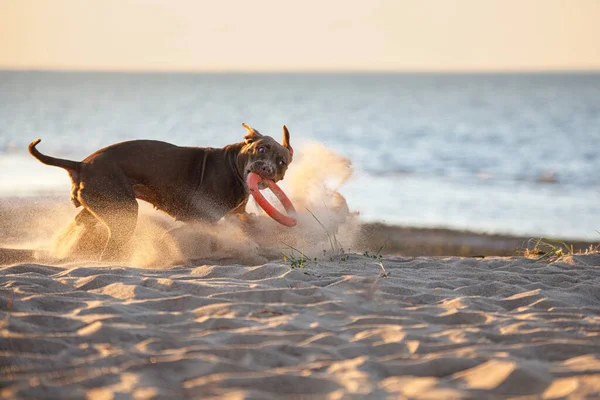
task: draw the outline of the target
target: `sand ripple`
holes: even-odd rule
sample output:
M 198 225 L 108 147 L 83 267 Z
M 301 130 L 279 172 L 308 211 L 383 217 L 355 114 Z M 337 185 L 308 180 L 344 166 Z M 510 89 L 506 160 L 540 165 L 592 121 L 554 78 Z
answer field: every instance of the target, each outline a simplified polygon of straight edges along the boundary
M 597 256 L 577 256 L 549 265 L 522 258 L 463 259 L 393 258 L 383 260 L 384 271 L 375 259 L 350 255 L 346 261 L 329 261 L 298 270 L 275 262 L 259 266 L 182 266 L 161 270 L 95 265 L 44 266 L 28 264 L 0 267 L 0 386 L 4 397 L 93 398 L 128 396 L 139 398 L 203 398 L 220 397 L 265 399 L 286 397 L 299 398 L 486 398 L 530 396 L 534 398 L 593 398 L 600 394 L 600 264 Z

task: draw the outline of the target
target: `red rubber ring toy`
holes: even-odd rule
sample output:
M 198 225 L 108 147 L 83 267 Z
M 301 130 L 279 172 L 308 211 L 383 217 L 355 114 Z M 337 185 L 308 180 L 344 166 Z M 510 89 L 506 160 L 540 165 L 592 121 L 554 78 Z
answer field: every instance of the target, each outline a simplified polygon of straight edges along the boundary
M 250 173 L 247 178 L 247 183 L 251 194 L 262 209 L 273 219 L 283 225 L 290 227 L 296 226 L 297 222 L 296 220 L 289 215 L 295 215 L 296 211 L 293 205 L 287 196 L 275 182 L 271 180 L 263 180 L 257 173 Z M 282 204 L 288 215 L 284 215 L 268 202 L 264 196 L 260 192 L 258 185 L 262 180 Z

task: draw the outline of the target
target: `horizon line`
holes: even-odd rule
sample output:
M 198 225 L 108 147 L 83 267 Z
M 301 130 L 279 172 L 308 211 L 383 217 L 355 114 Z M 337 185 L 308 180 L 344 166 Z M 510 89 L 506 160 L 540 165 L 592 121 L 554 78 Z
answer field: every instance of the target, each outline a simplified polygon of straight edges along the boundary
M 91 73 L 154 74 L 379 74 L 478 74 L 530 74 L 575 73 L 600 73 L 600 67 L 583 68 L 510 68 L 488 69 L 435 69 L 431 68 L 415 69 L 312 69 L 195 69 L 180 69 L 106 68 L 26 68 L 5 66 L 0 66 L 0 72 L 37 72 L 60 73 Z

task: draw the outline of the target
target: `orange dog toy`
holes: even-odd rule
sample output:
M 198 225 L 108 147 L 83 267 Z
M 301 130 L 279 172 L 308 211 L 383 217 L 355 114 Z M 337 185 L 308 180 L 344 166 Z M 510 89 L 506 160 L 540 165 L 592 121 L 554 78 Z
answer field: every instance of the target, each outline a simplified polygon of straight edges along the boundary
M 273 219 L 283 225 L 290 227 L 296 226 L 297 222 L 296 220 L 289 215 L 295 215 L 296 211 L 292 203 L 286 195 L 276 183 L 270 180 L 263 180 L 257 173 L 250 173 L 247 179 L 247 183 L 251 194 L 262 209 Z M 260 192 L 258 185 L 262 181 L 269 188 L 282 204 L 288 215 L 284 215 L 268 202 L 264 196 Z

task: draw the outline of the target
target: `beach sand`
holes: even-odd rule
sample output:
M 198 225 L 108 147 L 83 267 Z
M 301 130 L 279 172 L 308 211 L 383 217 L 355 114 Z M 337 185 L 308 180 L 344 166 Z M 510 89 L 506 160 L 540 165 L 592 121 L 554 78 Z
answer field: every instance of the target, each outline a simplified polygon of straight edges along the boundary
M 313 218 L 304 219 L 300 231 L 312 240 L 301 242 L 306 257 L 288 247 L 273 247 L 273 237 L 243 237 L 235 227 L 224 225 L 226 235 L 210 236 L 221 242 L 217 251 L 205 247 L 194 230 L 182 230 L 179 241 L 204 250 L 203 258 L 181 260 L 161 257 L 164 249 L 162 240 L 138 241 L 133 255 L 119 264 L 80 259 L 62 260 L 26 249 L 47 247 L 51 238 L 66 225 L 76 211 L 63 202 L 41 199 L 4 201 L 0 211 L 1 245 L 14 250 L 0 249 L 0 396 L 7 398 L 205 398 L 258 399 L 283 398 L 515 398 L 526 399 L 599 398 L 600 389 L 600 255 L 593 254 L 537 259 L 520 256 L 523 238 L 359 224 L 351 218 L 332 223 L 342 245 L 335 253 L 325 251 L 330 240 Z M 171 228 L 164 220 L 140 216 L 142 236 L 157 234 L 151 227 Z M 451 249 L 474 252 L 486 257 L 431 256 Z M 283 231 L 275 225 L 266 226 L 280 239 Z M 424 254 L 429 256 L 402 256 L 403 249 Z M 495 250 L 515 256 L 492 257 Z
M 215 229 L 199 226 L 181 226 L 144 205 L 130 252 L 118 263 L 97 262 L 98 243 L 69 225 L 76 211 L 63 196 L 58 198 L 0 199 L 0 397 L 9 398 L 77 399 L 150 398 L 306 399 L 399 398 L 487 398 L 551 399 L 600 397 L 600 257 L 597 253 L 537 259 L 522 257 L 528 238 L 363 224 L 335 191 L 319 191 L 318 182 L 307 190 L 307 177 L 297 179 L 306 185 L 288 189 L 298 210 L 298 226 L 292 230 L 258 215 L 247 229 L 235 221 L 221 221 Z M 591 243 L 577 243 L 574 249 L 586 250 Z M 340 161 L 342 178 L 347 169 Z M 318 174 L 306 169 L 308 177 Z
M 535 238 L 437 228 L 424 228 L 390 225 L 379 223 L 363 223 L 357 218 L 346 229 L 350 231 L 346 236 L 342 235 L 340 246 L 344 251 L 363 254 L 366 250 L 369 254 L 396 256 L 453 256 L 470 257 L 493 256 L 512 256 L 523 255 L 524 251 L 535 247 Z M 48 249 L 59 232 L 67 226 L 77 212 L 63 196 L 36 197 L 35 199 L 9 198 L 0 199 L 0 248 L 4 248 L 0 253 L 0 263 L 27 261 L 32 257 L 29 251 L 9 251 L 5 248 L 22 249 Z M 146 204 L 142 204 L 142 223 L 167 229 L 172 223 L 168 217 L 154 211 Z M 565 242 L 575 252 L 582 252 L 600 247 L 600 240 L 596 241 L 573 240 L 561 238 L 554 238 Z M 313 224 L 311 234 L 319 236 L 324 244 L 316 255 L 321 255 L 323 249 L 330 250 L 329 242 L 318 223 L 309 216 Z M 261 261 L 271 261 L 274 256 L 281 258 L 281 251 L 276 251 Z M 268 228 L 281 234 L 281 228 L 274 223 L 269 223 Z M 293 252 L 289 248 L 279 249 L 287 253 Z M 340 228 L 339 223 L 332 228 Z
M 186 265 L 160 269 L 144 269 L 93 262 L 60 265 L 22 264 L 0 266 L 0 392 L 4 398 L 167 398 L 426 398 L 435 399 L 464 398 L 598 398 L 600 389 L 600 255 L 569 256 L 550 263 L 519 257 L 478 258 L 394 257 L 374 258 L 348 254 L 294 269 L 280 261 L 256 265 Z

